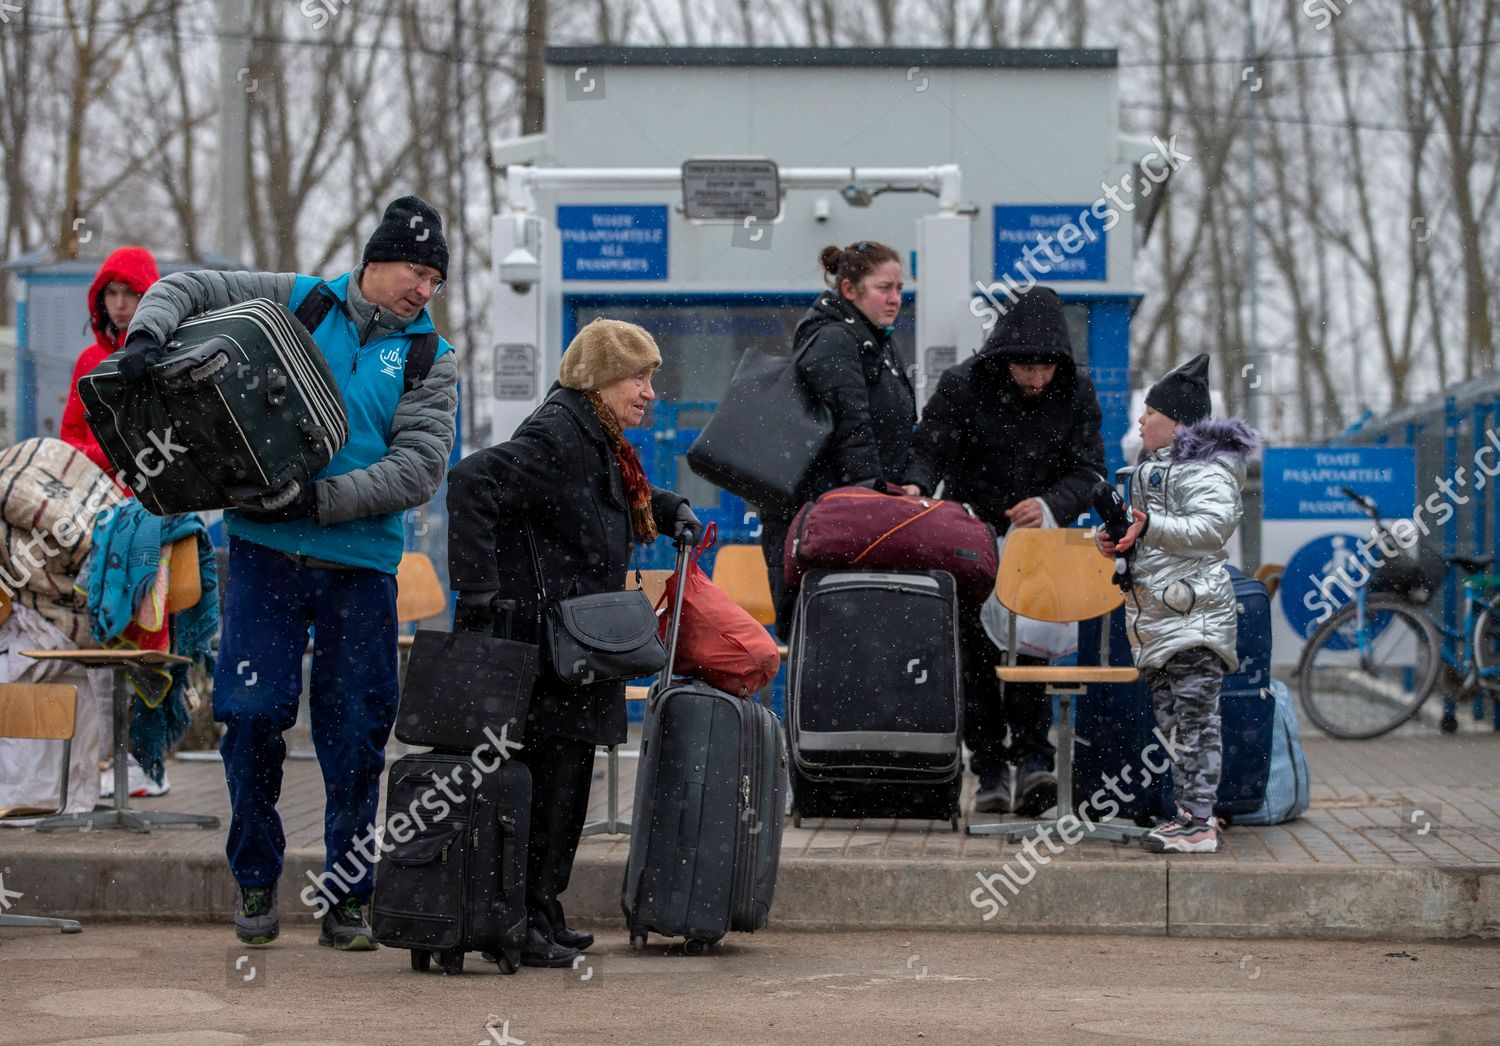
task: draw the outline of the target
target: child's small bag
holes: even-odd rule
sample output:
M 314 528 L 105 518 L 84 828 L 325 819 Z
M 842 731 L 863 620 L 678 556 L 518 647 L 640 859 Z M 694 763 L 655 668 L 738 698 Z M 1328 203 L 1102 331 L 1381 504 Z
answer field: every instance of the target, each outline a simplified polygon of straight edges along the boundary
M 698 560 L 716 539 L 717 525 L 710 522 L 690 561 L 682 604 L 682 621 L 677 643 L 675 663 L 664 670 L 668 676 L 674 672 L 700 680 L 717 689 L 747 699 L 768 686 L 779 669 L 780 655 L 775 642 L 766 629 L 709 578 L 698 565 Z M 677 580 L 675 573 L 668 581 L 658 606 L 658 634 L 666 646 L 671 624 L 671 608 L 675 603 Z

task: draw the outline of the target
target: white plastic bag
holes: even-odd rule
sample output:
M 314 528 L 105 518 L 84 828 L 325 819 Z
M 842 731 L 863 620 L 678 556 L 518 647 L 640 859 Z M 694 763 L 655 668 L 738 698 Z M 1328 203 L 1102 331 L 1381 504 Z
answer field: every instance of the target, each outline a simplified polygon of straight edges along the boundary
M 1066 623 L 1045 622 L 1020 616 L 1016 626 L 1016 640 L 1019 654 L 1051 660 L 1078 651 L 1078 627 L 1076 622 Z M 1009 628 L 1011 613 L 991 594 L 981 609 L 981 621 L 988 636 L 1002 652 L 1009 649 Z
M 1019 616 L 1016 625 L 1017 654 L 1050 660 L 1077 652 L 1078 646 L 1078 627 L 1076 622 L 1064 623 L 1045 622 Z M 1000 604 L 992 592 L 981 609 L 981 621 L 986 633 L 999 650 L 1008 651 L 1011 612 Z M 1003 557 L 1004 536 L 997 539 L 997 552 Z

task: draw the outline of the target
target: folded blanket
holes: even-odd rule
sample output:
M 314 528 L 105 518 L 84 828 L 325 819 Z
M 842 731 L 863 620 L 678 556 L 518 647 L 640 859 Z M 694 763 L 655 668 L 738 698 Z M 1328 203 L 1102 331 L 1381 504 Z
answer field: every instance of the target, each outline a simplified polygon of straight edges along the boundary
M 157 582 L 164 547 L 189 535 L 198 541 L 202 596 L 197 605 L 169 616 L 172 653 L 203 661 L 211 670 L 211 641 L 218 628 L 217 564 L 205 525 L 196 514 L 181 514 L 158 518 L 148 512 L 136 501 L 131 499 L 99 517 L 87 572 L 88 607 L 93 638 L 104 646 L 119 646 L 141 603 Z M 130 727 L 131 748 L 150 778 L 161 781 L 165 756 L 191 725 L 186 703 L 187 664 L 167 666 L 137 666 L 131 669 L 131 682 L 143 705 L 135 710 Z

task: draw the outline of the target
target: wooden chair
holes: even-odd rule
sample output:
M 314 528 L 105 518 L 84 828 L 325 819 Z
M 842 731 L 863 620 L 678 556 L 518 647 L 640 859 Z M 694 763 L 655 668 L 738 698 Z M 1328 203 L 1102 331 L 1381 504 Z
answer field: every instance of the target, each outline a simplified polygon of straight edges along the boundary
M 673 574 L 673 570 L 661 569 L 640 570 L 642 582 L 641 589 L 645 594 L 649 602 L 654 606 L 658 603 L 664 592 L 667 581 Z M 635 573 L 631 572 L 627 575 L 626 586 L 627 590 L 635 589 Z
M 55 809 L 35 808 L 0 809 L 0 818 L 61 815 L 68 808 L 69 768 L 77 711 L 77 689 L 74 685 L 0 683 L 0 737 L 21 739 L 62 741 L 58 802 Z M 50 927 L 69 933 L 81 932 L 81 923 L 70 919 L 17 915 L 0 912 L 0 927 Z
M 1073 698 L 1086 694 L 1089 684 L 1131 683 L 1139 677 L 1134 667 L 1024 666 L 1016 664 L 1016 617 L 1021 616 L 1049 622 L 1076 622 L 1107 615 L 1123 604 L 1124 594 L 1113 581 L 1113 562 L 1097 552 L 1091 531 L 1083 529 L 1012 529 L 1007 536 L 996 580 L 996 598 L 1011 612 L 1007 663 L 996 668 L 1001 683 L 1045 683 L 1047 696 L 1057 696 L 1060 706 L 1057 752 L 1058 799 L 1056 820 L 968 825 L 970 835 L 1003 835 L 1010 841 L 1034 834 L 1054 833 L 1065 840 L 1069 834 L 1120 841 L 1144 835 L 1146 830 L 1133 825 L 1103 824 L 1079 820 L 1073 809 L 1072 786 L 1073 731 L 1071 717 Z M 1108 666 L 1108 627 L 1101 629 L 1101 666 Z M 1063 833 L 1059 828 L 1065 817 L 1071 832 Z
M 447 611 L 448 597 L 429 556 L 421 552 L 405 551 L 399 565 L 397 577 L 397 624 L 416 623 Z M 403 645 L 410 646 L 409 637 L 401 637 L 406 641 Z
M 1274 599 L 1282 579 L 1285 569 L 1284 564 L 1264 564 L 1254 573 L 1254 578 L 1266 586 L 1269 597 Z
M 763 554 L 760 546 L 749 544 L 729 544 L 721 547 L 718 552 L 712 577 L 714 583 L 730 595 L 734 602 L 749 613 L 763 626 L 775 625 L 775 606 L 769 583 Z M 778 642 L 778 650 L 784 659 L 787 654 L 787 646 Z

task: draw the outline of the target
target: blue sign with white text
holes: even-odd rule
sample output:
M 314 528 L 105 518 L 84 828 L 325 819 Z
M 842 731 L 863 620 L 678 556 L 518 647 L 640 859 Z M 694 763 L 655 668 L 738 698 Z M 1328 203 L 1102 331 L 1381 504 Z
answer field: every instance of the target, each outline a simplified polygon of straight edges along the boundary
M 558 205 L 557 221 L 562 247 L 562 275 L 564 280 L 665 280 L 668 276 L 668 208 L 664 205 Z
M 1343 491 L 1344 486 L 1376 501 L 1384 519 L 1410 517 L 1416 504 L 1415 447 L 1338 447 L 1269 448 L 1264 455 L 1264 520 L 1365 519 L 1365 515 Z
M 995 205 L 994 210 L 994 271 L 996 281 L 1008 277 L 1020 281 L 1030 279 L 1043 283 L 1070 280 L 1103 281 L 1107 280 L 1107 237 L 1102 220 L 1090 204 L 1062 205 Z

